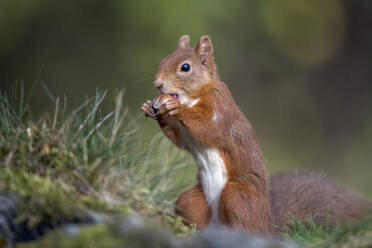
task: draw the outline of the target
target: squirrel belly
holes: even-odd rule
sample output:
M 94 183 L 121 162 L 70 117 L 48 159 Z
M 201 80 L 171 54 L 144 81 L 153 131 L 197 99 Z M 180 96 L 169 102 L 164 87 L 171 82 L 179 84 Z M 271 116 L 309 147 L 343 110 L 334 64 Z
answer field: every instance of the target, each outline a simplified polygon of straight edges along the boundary
M 180 126 L 180 134 L 181 146 L 187 150 L 191 153 L 198 167 L 200 184 L 201 184 L 204 196 L 211 210 L 211 218 L 209 222 L 210 225 L 216 225 L 219 223 L 218 218 L 218 208 L 219 198 L 223 188 L 225 187 L 227 180 L 227 172 L 224 160 L 222 158 L 218 149 L 214 148 L 209 148 L 200 142 L 194 139 L 188 132 L 184 127 Z
M 159 68 L 153 84 L 162 94 L 155 99 L 144 103 L 141 108 L 146 115 L 155 119 L 166 136 L 177 146 L 189 152 L 193 157 L 198 167 L 197 184 L 181 194 L 176 202 L 176 213 L 188 224 L 195 224 L 199 229 L 212 225 L 222 225 L 251 232 L 258 232 L 262 233 L 279 231 L 281 227 L 289 225 L 291 217 L 307 222 L 311 216 L 318 224 L 333 225 L 341 221 L 347 221 L 363 218 L 365 208 L 372 208 L 372 203 L 319 175 L 313 174 L 281 174 L 272 178 L 269 187 L 263 155 L 252 127 L 234 101 L 228 88 L 219 78 L 213 56 L 213 47 L 209 36 L 202 36 L 195 48 L 189 47 L 189 37 L 185 35 L 180 38 L 177 50 L 160 61 Z

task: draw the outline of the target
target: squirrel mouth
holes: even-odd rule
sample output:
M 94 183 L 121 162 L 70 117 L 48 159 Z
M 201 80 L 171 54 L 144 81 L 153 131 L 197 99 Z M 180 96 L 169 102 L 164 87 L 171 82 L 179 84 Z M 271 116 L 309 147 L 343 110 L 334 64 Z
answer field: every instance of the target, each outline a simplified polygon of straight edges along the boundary
M 179 97 L 180 96 L 176 93 L 168 93 L 162 89 L 159 89 L 160 93 L 164 94 L 168 94 L 172 96 L 173 99 L 178 99 Z

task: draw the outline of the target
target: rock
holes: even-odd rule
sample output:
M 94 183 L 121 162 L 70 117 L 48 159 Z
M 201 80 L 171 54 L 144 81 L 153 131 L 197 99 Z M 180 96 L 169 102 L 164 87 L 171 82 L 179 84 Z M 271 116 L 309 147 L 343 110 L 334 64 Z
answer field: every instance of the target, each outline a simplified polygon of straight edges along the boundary
M 15 216 L 16 210 L 16 197 L 6 194 L 2 194 L 4 195 L 0 195 L 0 240 L 3 239 L 7 244 L 12 245 L 14 244 L 16 234 L 14 233 L 14 229 L 13 220 Z
M 131 247 L 139 248 L 144 247 L 164 247 L 187 248 L 223 248 L 227 247 L 232 248 L 270 248 L 268 247 L 277 248 L 297 248 L 299 246 L 291 242 L 275 237 L 267 236 L 251 235 L 241 232 L 228 229 L 207 229 L 186 239 L 180 238 L 170 234 L 145 227 L 144 222 L 139 216 L 129 216 L 124 219 L 123 222 L 118 225 L 118 235 L 124 236 L 128 243 L 130 243 Z
M 267 248 L 271 247 L 280 248 L 295 248 L 299 246 L 291 242 L 278 238 L 279 237 L 262 236 L 250 234 L 249 235 L 245 233 L 237 231 L 222 229 L 207 229 L 194 237 L 186 241 L 186 246 L 183 247 L 192 248 L 201 248 L 205 247 L 214 248 L 222 248 L 226 247 L 233 248 L 246 248 L 250 247 L 255 248 Z

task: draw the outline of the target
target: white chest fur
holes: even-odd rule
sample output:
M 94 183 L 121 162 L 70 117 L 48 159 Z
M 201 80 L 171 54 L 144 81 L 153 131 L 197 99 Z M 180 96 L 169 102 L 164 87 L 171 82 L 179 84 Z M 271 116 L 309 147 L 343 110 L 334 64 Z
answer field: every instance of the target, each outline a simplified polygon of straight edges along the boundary
M 218 224 L 218 207 L 219 199 L 221 192 L 225 185 L 227 181 L 227 175 L 226 168 L 224 162 L 217 149 L 205 147 L 204 145 L 196 141 L 183 127 L 179 127 L 182 129 L 180 131 L 182 146 L 192 154 L 197 165 L 198 166 L 200 178 L 204 194 L 208 203 L 212 210 L 212 216 L 211 220 L 209 224 L 211 225 Z

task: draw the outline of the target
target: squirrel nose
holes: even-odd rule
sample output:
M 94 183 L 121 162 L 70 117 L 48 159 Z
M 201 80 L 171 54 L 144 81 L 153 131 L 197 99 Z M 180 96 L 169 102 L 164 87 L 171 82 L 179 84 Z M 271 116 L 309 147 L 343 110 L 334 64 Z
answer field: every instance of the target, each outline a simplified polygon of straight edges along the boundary
M 158 79 L 157 78 L 154 82 L 154 85 L 155 87 L 160 89 L 161 87 L 162 89 L 163 83 Z

